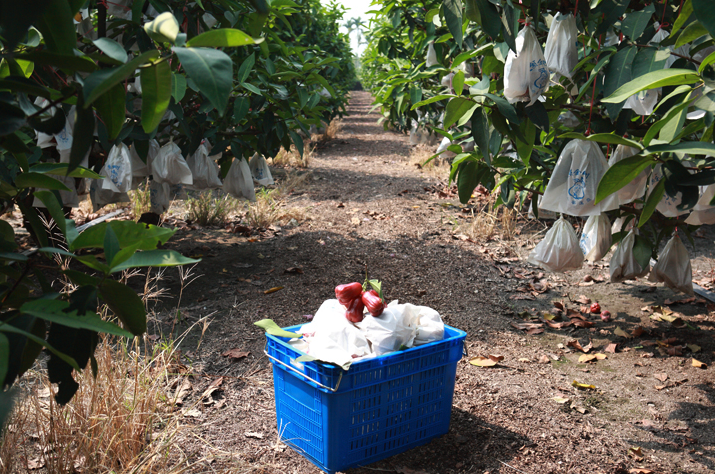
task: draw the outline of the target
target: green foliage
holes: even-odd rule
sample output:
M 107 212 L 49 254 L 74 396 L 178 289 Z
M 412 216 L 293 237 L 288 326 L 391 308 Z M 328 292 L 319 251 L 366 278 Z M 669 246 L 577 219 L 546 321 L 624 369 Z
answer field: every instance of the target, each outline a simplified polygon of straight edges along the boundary
M 641 256 L 655 253 L 660 239 L 678 225 L 689 230 L 684 221 L 699 196 L 697 187 L 715 184 L 713 135 L 715 106 L 715 19 L 711 3 L 705 0 L 651 3 L 609 0 L 577 2 L 578 12 L 572 2 L 546 0 L 516 3 L 509 0 L 382 0 L 376 3 L 377 16 L 368 35 L 369 43 L 363 57 L 362 81 L 373 93 L 384 124 L 406 132 L 413 125 L 423 126 L 453 141 L 449 149 L 456 154 L 449 176 L 458 183 L 460 201 L 467 203 L 476 185 L 483 185 L 498 195 L 497 203 L 509 206 L 535 199 L 546 188 L 561 150 L 570 139 L 586 139 L 599 143 L 606 154 L 619 144 L 635 148 L 639 154 L 616 163 L 602 178 L 596 195 L 599 201 L 619 190 L 644 171 L 651 173 L 656 164 L 662 164 L 665 176 L 645 195 L 613 212 L 612 218 L 627 212 L 639 214 Z M 543 49 L 551 20 L 557 14 L 575 14 L 579 37 L 577 47 L 578 62 L 568 78 L 551 74 L 549 88 L 532 107 L 523 102 L 509 103 L 504 96 L 504 67 L 521 22 L 529 17 Z M 651 114 L 642 117 L 623 107 L 628 98 L 645 91 L 661 96 Z M 666 220 L 655 211 L 662 196 L 682 196 L 683 217 Z M 427 66 L 426 56 L 432 42 L 439 64 Z M 656 22 L 674 26 L 670 37 L 664 37 Z M 558 118 L 568 112 L 576 126 L 567 126 Z
M 101 332 L 130 338 L 146 331 L 145 306 L 136 292 L 117 280 L 125 269 L 183 265 L 197 262 L 175 252 L 156 248 L 173 236 L 174 230 L 124 221 L 105 222 L 79 233 L 73 220 L 66 219 L 61 193 L 69 191 L 68 183 L 81 178 L 99 179 L 111 147 L 120 143 L 131 146 L 144 161 L 153 138 L 163 145 L 173 139 L 185 157 L 194 152 L 204 138 L 210 139 L 217 151 L 229 150 L 218 162 L 225 174 L 233 158 L 249 157 L 258 152 L 269 158 L 294 144 L 303 149 L 299 131 L 309 134 L 309 127 L 342 114 L 355 76 L 347 38 L 337 28 L 344 9 L 334 4 L 324 7 L 316 0 L 185 2 L 158 0 L 129 2 L 126 10 L 114 3 L 55 0 L 38 0 L 29 9 L 24 2 L 1 0 L 0 5 L 0 88 L 0 202 L 3 212 L 19 207 L 41 249 L 30 257 L 19 252 L 12 226 L 0 220 L 0 391 L 5 389 L 30 368 L 43 348 L 51 352 L 47 365 L 50 382 L 58 384 L 57 402 L 66 403 L 78 388 L 71 371 L 97 365 L 93 354 Z M 39 134 L 72 134 L 71 147 L 61 155 L 54 146 L 38 147 Z M 45 206 L 44 216 L 54 219 L 56 230 L 50 239 L 37 209 L 32 206 L 34 197 Z M 100 317 L 97 312 L 102 304 L 109 308 L 110 322 Z M 52 268 L 51 279 L 42 272 Z

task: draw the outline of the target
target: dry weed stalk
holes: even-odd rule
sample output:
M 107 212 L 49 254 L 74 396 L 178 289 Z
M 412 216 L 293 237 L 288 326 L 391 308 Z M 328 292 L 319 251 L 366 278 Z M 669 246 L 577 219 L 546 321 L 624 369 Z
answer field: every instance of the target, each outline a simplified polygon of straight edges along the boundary
M 305 139 L 303 152 L 302 156 L 293 144 L 289 150 L 282 149 L 272 160 L 273 166 L 304 168 L 308 168 L 313 156 L 316 146 L 311 139 Z
M 325 128 L 325 132 L 319 137 L 319 141 L 329 141 L 336 138 L 342 127 L 342 122 L 338 119 L 333 119 Z
M 307 209 L 295 207 L 288 207 L 288 196 L 297 190 L 305 188 L 310 177 L 310 173 L 288 173 L 284 179 L 278 181 L 274 189 L 270 189 L 264 188 L 256 193 L 256 202 L 247 204 L 246 218 L 250 227 L 260 228 L 265 229 L 278 222 L 286 222 L 294 219 L 300 222 L 308 219 Z
M 187 220 L 197 223 L 202 226 L 213 225 L 222 225 L 227 219 L 229 215 L 237 206 L 237 200 L 231 196 L 227 194 L 222 197 L 214 197 L 214 193 L 211 190 L 198 193 L 195 197 L 190 197 L 186 200 L 187 214 Z
M 136 190 L 130 191 L 129 194 L 131 200 L 131 204 L 130 208 L 134 219 L 139 219 L 143 213 L 151 212 L 151 195 L 149 187 L 149 180 L 147 179 L 138 186 Z
M 496 237 L 506 241 L 510 241 L 514 239 L 518 214 L 515 206 L 512 210 L 504 206 L 495 206 L 496 194 L 492 194 L 487 202 L 481 210 L 476 213 L 472 210 L 472 218 L 470 223 L 465 226 L 464 233 L 475 241 L 484 241 Z

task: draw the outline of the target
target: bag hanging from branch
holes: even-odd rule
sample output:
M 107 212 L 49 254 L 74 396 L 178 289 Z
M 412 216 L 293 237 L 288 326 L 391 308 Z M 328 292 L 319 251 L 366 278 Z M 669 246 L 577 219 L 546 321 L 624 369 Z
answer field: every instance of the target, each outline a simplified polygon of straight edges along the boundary
M 715 206 L 710 205 L 711 200 L 715 197 L 715 184 L 700 187 L 701 195 L 692 212 L 685 221 L 686 224 L 695 225 L 715 224 Z
M 105 178 L 102 182 L 102 189 L 106 190 L 110 190 L 116 193 L 126 193 L 131 189 L 132 183 L 132 163 L 129 150 L 127 146 L 120 142 L 119 144 L 113 146 L 110 151 L 106 162 L 100 173 Z
M 611 282 L 619 282 L 645 276 L 648 272 L 651 266 L 647 265 L 644 269 L 637 261 L 634 253 L 635 239 L 636 235 L 635 230 L 631 230 L 619 243 L 610 261 L 610 278 Z
M 541 203 L 543 199 L 543 195 L 539 195 L 537 200 L 538 212 L 538 219 L 542 219 L 555 220 L 560 217 L 559 213 L 554 212 L 545 210 L 541 208 Z M 536 215 L 534 213 L 533 208 L 531 204 L 528 205 L 529 210 L 527 215 L 529 219 L 536 219 Z M 534 197 L 531 198 L 534 199 Z
M 65 208 L 69 207 L 74 208 L 78 208 L 80 199 L 75 186 L 75 178 L 63 176 L 53 176 L 54 178 L 61 182 L 71 190 L 69 191 L 60 190 L 59 193 L 61 200 L 60 205 Z M 45 204 L 38 198 L 34 196 L 33 207 L 38 208 L 46 208 Z M 37 188 L 38 191 L 43 189 Z
M 579 240 L 571 224 L 562 217 L 556 221 L 552 227 L 547 233 L 544 238 L 534 249 L 530 254 L 527 261 L 548 271 L 557 272 L 561 272 L 578 269 L 582 267 L 584 256 L 579 246 Z
M 627 232 L 633 230 L 637 221 L 637 218 L 631 218 L 625 226 L 625 229 L 624 226 L 626 219 L 630 216 L 623 216 L 616 219 L 613 224 L 611 228 L 611 234 L 615 234 L 623 231 Z
M 264 157 L 258 153 L 255 153 L 248 164 L 253 177 L 261 186 L 266 186 L 274 184 L 273 178 L 267 163 Z
M 643 197 L 645 193 L 646 185 L 648 178 L 648 170 L 645 169 L 635 177 L 633 181 L 625 186 L 615 193 L 615 198 L 618 204 L 626 204 Z M 638 149 L 618 144 L 608 161 L 609 168 L 624 159 L 638 154 Z
M 227 193 L 238 199 L 244 198 L 251 202 L 256 202 L 255 191 L 251 174 L 248 164 L 244 158 L 234 159 L 223 183 L 223 190 Z
M 188 164 L 193 176 L 193 184 L 192 188 L 196 190 L 214 189 L 222 187 L 222 183 L 219 177 L 219 169 L 216 163 L 209 155 L 209 150 L 206 145 L 201 144 L 197 149 L 187 160 Z
M 519 32 L 516 38 L 516 45 L 517 55 L 510 49 L 507 57 L 504 70 L 504 95 L 510 103 L 525 101 L 531 105 L 548 89 L 549 77 L 548 68 L 540 45 L 529 23 Z
M 578 31 L 575 18 L 571 13 L 564 15 L 558 12 L 553 20 L 547 38 L 544 55 L 549 70 L 557 74 L 571 78 L 572 76 L 572 71 L 578 62 L 578 53 L 577 49 Z
M 161 183 L 155 180 L 151 180 L 149 185 L 150 201 L 150 212 L 157 214 L 162 214 L 168 210 L 171 204 L 170 193 L 170 185 L 167 183 Z
M 678 192 L 675 196 L 671 196 L 665 191 L 660 201 L 656 206 L 656 210 L 666 217 L 670 217 L 675 218 L 688 213 L 690 209 L 679 209 L 678 207 L 682 202 L 682 193 Z M 647 198 L 663 177 L 662 164 L 657 164 L 654 168 L 649 179 Z
M 108 204 L 121 203 L 126 203 L 131 202 L 131 200 L 127 193 L 116 192 L 111 189 L 103 189 L 103 184 L 106 179 L 92 179 L 90 184 L 89 195 L 91 202 L 92 202 L 93 212 L 96 212 Z
M 183 156 L 181 154 L 181 150 L 172 140 L 161 148 L 152 161 L 153 178 L 159 182 L 171 184 L 178 184 L 193 185 L 193 180 L 191 171 Z
M 592 263 L 601 260 L 608 252 L 612 243 L 611 226 L 611 222 L 606 214 L 602 214 L 597 216 L 590 216 L 586 222 L 583 229 L 579 244 L 586 260 Z
M 599 182 L 608 168 L 608 164 L 598 144 L 587 140 L 572 140 L 563 148 L 538 208 L 575 216 L 584 216 L 599 215 L 603 212 L 617 208 L 618 204 L 612 195 L 596 205 L 594 202 Z
M 690 295 L 694 294 L 692 282 L 692 271 L 690 259 L 687 250 L 676 233 L 665 246 L 659 257 L 658 261 L 653 267 L 648 278 L 649 282 L 662 282 L 670 288 L 684 293 Z
M 426 67 L 431 67 L 436 66 L 440 64 L 437 55 L 436 51 L 434 47 L 434 43 L 432 40 L 429 44 L 427 53 L 425 59 L 426 63 Z

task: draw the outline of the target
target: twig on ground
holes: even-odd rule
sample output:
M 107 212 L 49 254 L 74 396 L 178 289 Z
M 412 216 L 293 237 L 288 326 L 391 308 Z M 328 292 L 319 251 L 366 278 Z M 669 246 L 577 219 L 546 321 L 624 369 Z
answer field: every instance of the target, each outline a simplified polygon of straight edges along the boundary
M 500 460 L 499 461 L 499 462 L 508 467 L 518 472 L 524 474 L 528 474 Z

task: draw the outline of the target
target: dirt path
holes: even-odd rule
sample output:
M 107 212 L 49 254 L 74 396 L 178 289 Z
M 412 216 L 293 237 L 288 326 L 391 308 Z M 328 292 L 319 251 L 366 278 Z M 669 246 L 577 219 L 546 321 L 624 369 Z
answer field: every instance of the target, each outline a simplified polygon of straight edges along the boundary
M 430 443 L 364 468 L 349 470 L 349 474 L 381 472 L 412 473 L 529 473 L 624 473 L 642 465 L 644 473 L 702 473 L 715 471 L 715 390 L 710 372 L 691 366 L 691 356 L 709 365 L 713 360 L 713 316 L 703 302 L 695 302 L 671 306 L 692 329 L 653 319 L 649 307 L 677 297 L 671 291 L 640 284 L 615 285 L 599 282 L 578 286 L 586 273 L 598 279 L 609 270 L 591 266 L 572 275 L 544 275 L 516 258 L 527 254 L 543 225 L 520 220 L 517 224 L 524 229 L 515 241 L 473 241 L 462 235 L 470 219 L 436 176 L 415 166 L 407 136 L 383 131 L 369 111 L 371 99 L 366 92 L 356 92 L 339 136 L 318 150 L 309 168 L 313 175 L 305 189 L 296 189 L 288 204 L 303 211 L 306 220 L 271 231 L 258 240 L 218 229 L 181 230 L 168 246 L 204 259 L 194 272 L 204 275 L 183 289 L 180 330 L 208 315 L 211 321 L 197 349 L 199 328 L 181 346 L 184 362 L 203 376 L 192 379 L 193 391 L 183 406 L 195 434 L 181 444 L 195 459 L 205 457 L 214 471 L 310 473 L 319 472 L 308 460 L 277 442 L 271 367 L 263 353 L 264 335 L 251 322 L 269 317 L 282 326 L 302 323 L 324 300 L 332 297 L 335 284 L 362 280 L 366 262 L 373 277 L 384 281 L 386 298 L 431 306 L 440 312 L 448 324 L 467 331 L 469 355 L 501 354 L 506 358 L 493 368 L 474 367 L 463 359 L 458 366 L 450 433 Z M 590 296 L 615 315 L 616 321 L 604 324 L 597 316 L 585 317 L 590 328 L 567 327 L 530 335 L 513 327 L 559 300 L 578 311 L 581 305 L 566 297 Z M 577 363 L 581 352 L 566 345 L 572 339 L 594 344 L 590 353 L 606 353 L 609 358 L 588 364 Z M 225 378 L 208 403 L 192 404 L 219 375 Z M 177 273 L 168 273 L 163 282 L 174 295 L 180 294 Z M 234 348 L 251 354 L 235 362 L 221 355 Z M 616 327 L 631 333 L 641 325 L 643 332 L 636 337 L 618 337 Z M 595 385 L 596 390 L 575 390 L 573 380 Z M 683 345 L 682 356 L 668 356 L 674 345 Z M 619 343 L 618 354 L 604 352 L 609 343 Z M 160 312 L 159 319 L 165 323 L 175 312 Z M 272 287 L 284 287 L 278 292 L 263 294 Z M 299 268 L 303 273 L 285 273 L 288 268 Z

